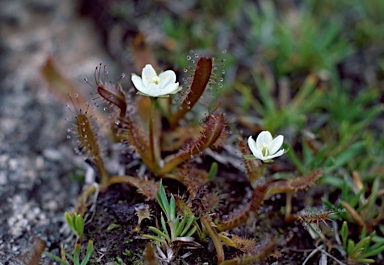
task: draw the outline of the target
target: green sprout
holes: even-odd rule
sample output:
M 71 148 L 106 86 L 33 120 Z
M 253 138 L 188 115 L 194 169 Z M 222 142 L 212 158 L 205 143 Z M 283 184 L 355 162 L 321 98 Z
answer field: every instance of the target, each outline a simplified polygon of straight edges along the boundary
M 68 225 L 71 229 L 73 233 L 76 237 L 76 242 L 74 247 L 73 256 L 65 252 L 64 246 L 61 247 L 61 257 L 52 254 L 45 251 L 45 255 L 49 257 L 62 264 L 67 265 L 73 264 L 74 265 L 86 265 L 91 257 L 93 250 L 93 241 L 91 240 L 88 241 L 86 253 L 82 261 L 80 263 L 81 241 L 83 236 L 84 228 L 84 220 L 82 216 L 76 213 L 72 215 L 66 212 L 65 214 L 65 218 Z M 71 262 L 73 263 L 69 263 L 68 258 Z
M 162 214 L 160 219 L 161 223 L 161 229 L 151 226 L 149 228 L 155 235 L 144 234 L 143 237 L 153 240 L 156 242 L 157 251 L 160 258 L 166 262 L 171 262 L 176 257 L 181 245 L 186 244 L 193 247 L 200 247 L 200 244 L 194 241 L 192 235 L 196 232 L 197 228 L 194 224 L 197 219 L 192 215 L 188 217 L 186 213 L 182 216 L 176 216 L 176 208 L 175 199 L 173 195 L 169 201 L 166 195 L 162 182 L 160 182 L 160 193 L 156 193 L 157 200 L 166 218 L 166 220 Z
M 74 235 L 75 235 L 80 239 L 82 239 L 84 230 L 84 221 L 83 217 L 79 214 L 75 213 L 71 216 L 68 212 L 65 212 L 65 218 L 68 225 L 71 229 Z
M 360 236 L 360 240 L 357 244 L 351 239 L 348 238 L 349 231 L 348 229 L 348 225 L 346 221 L 344 221 L 340 232 L 343 246 L 343 248 L 346 252 L 348 263 L 372 263 L 376 260 L 369 258 L 375 256 L 383 251 L 384 251 L 384 238 L 378 237 L 375 235 L 375 231 L 368 236 L 366 236 L 366 230 L 364 227 Z M 372 246 L 371 243 L 375 243 Z

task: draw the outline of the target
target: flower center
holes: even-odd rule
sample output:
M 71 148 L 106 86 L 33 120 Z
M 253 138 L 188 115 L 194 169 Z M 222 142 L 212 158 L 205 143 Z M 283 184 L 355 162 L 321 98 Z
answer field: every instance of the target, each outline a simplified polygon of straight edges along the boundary
M 263 153 L 261 154 L 265 157 L 269 155 L 269 151 L 268 147 L 264 147 L 261 152 Z
M 160 81 L 160 78 L 156 75 L 155 74 L 150 83 L 152 83 L 152 82 L 156 84 L 157 85 L 159 85 Z
M 269 150 L 268 145 L 262 142 L 260 142 L 259 147 L 260 150 L 261 148 L 261 152 L 264 157 L 269 155 Z

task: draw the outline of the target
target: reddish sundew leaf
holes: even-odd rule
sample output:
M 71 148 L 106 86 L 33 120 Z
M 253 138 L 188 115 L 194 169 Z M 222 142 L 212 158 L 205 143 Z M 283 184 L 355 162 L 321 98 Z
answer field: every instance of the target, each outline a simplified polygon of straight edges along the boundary
M 80 113 L 76 115 L 77 123 L 77 131 L 79 136 L 79 140 L 81 143 L 81 147 L 86 149 L 89 154 L 94 160 L 100 172 L 101 176 L 101 183 L 103 184 L 107 181 L 108 175 L 105 169 L 103 161 L 97 139 L 92 127 L 91 122 L 88 116 L 86 111 L 85 113 Z
M 256 246 L 251 254 L 244 254 L 243 256 L 224 261 L 218 264 L 223 265 L 245 265 L 258 264 L 267 258 L 269 254 L 273 251 L 276 245 L 276 241 L 272 239 L 268 238 L 269 239 L 266 239 L 260 244 Z
M 214 112 L 208 116 L 204 123 L 202 132 L 200 137 L 193 142 L 189 147 L 184 150 L 182 150 L 175 154 L 170 157 L 166 158 L 166 162 L 165 164 L 158 173 L 159 175 L 163 175 L 172 171 L 176 167 L 180 164 L 184 162 L 189 160 L 192 156 L 196 155 L 203 151 L 207 148 L 215 144 L 216 141 L 221 137 L 225 130 L 226 124 L 225 119 L 223 114 L 218 112 Z
M 220 231 L 225 231 L 240 225 L 241 224 L 245 222 L 248 218 L 251 212 L 253 212 L 257 211 L 260 207 L 265 198 L 265 195 L 268 187 L 268 183 L 267 185 L 259 186 L 255 188 L 252 197 L 250 201 L 246 206 L 241 209 L 240 209 L 234 214 L 230 215 L 230 216 L 227 221 L 222 222 L 217 225 L 217 230 Z
M 282 180 L 274 182 L 271 183 L 268 188 L 267 195 L 271 196 L 275 194 L 290 192 L 296 192 L 299 190 L 307 189 L 309 186 L 322 176 L 323 172 L 323 170 L 317 169 L 305 176 L 289 180 Z
M 192 83 L 187 91 L 185 96 L 180 106 L 176 112 L 170 118 L 170 124 L 171 128 L 175 128 L 180 119 L 184 117 L 186 113 L 190 111 L 197 102 L 205 90 L 211 76 L 213 65 L 213 59 L 209 57 L 201 57 L 197 63 Z

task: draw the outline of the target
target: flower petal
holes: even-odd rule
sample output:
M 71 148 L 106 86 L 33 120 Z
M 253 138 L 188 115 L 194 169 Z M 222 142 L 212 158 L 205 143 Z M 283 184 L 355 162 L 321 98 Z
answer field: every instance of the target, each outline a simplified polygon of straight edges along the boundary
M 180 90 L 179 87 L 179 83 L 177 82 L 178 83 L 170 84 L 166 87 L 161 90 L 161 93 L 162 95 L 173 94 L 179 91 Z
M 169 85 L 174 84 L 176 81 L 176 76 L 175 72 L 171 70 L 167 70 L 159 75 L 160 83 L 161 88 L 163 89 Z
M 161 90 L 159 85 L 154 83 L 152 83 L 148 85 L 146 89 L 147 89 L 148 93 L 148 95 L 153 96 L 151 97 L 156 97 L 161 95 L 163 94 Z
M 251 135 L 248 139 L 248 145 L 253 155 L 258 158 L 261 159 L 262 155 L 260 151 L 260 149 L 259 151 L 256 145 L 256 143 L 252 137 Z
M 270 159 L 280 156 L 284 154 L 284 149 L 281 150 L 276 153 L 276 154 L 266 157 L 266 159 L 270 160 Z
M 139 90 L 141 93 L 146 94 L 147 92 L 147 90 L 141 78 L 135 74 L 132 74 L 131 79 L 131 80 L 138 91 Z
M 256 145 L 258 149 L 262 150 L 264 146 L 265 145 L 269 146 L 272 141 L 272 136 L 270 132 L 268 131 L 262 131 L 258 136 L 256 140 Z
M 276 153 L 281 147 L 283 143 L 284 139 L 285 138 L 281 135 L 278 136 L 274 139 L 273 140 L 270 145 L 269 149 L 269 153 L 272 155 Z
M 148 64 L 143 68 L 142 73 L 142 80 L 145 87 L 149 87 L 148 86 L 154 77 L 157 75 L 156 72 L 152 66 L 153 65 Z

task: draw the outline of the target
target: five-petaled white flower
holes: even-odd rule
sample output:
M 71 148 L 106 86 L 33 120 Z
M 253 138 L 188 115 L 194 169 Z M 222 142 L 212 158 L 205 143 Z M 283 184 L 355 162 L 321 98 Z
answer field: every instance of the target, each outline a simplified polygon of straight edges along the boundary
M 264 162 L 271 162 L 273 157 L 274 158 L 280 156 L 284 153 L 284 149 L 279 150 L 281 147 L 283 143 L 284 138 L 281 134 L 274 139 L 269 131 L 262 131 L 258 136 L 255 142 L 254 140 L 253 140 L 251 135 L 248 139 L 248 145 L 254 157 L 263 161 Z
M 136 88 L 139 92 L 137 93 L 145 96 L 156 97 L 165 97 L 170 94 L 174 94 L 181 90 L 181 87 L 179 87 L 179 82 L 176 82 L 176 75 L 174 71 L 170 70 L 164 71 L 158 76 L 152 65 L 148 64 L 142 69 L 142 75 L 140 78 L 137 74 L 132 74 L 131 80 Z

